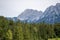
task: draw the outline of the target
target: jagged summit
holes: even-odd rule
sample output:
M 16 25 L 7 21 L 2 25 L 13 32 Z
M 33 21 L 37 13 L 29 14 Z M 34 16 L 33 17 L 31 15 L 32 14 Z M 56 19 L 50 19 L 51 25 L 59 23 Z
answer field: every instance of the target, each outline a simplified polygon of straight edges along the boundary
M 31 9 L 26 9 L 23 13 L 22 11 L 21 15 L 18 16 L 18 19 L 22 21 L 31 22 L 39 22 L 44 21 L 46 23 L 52 23 L 59 22 L 60 18 L 60 3 L 58 3 L 54 6 L 52 5 L 45 10 L 44 12 Z
M 45 10 L 44 12 L 31 9 L 27 9 L 23 11 L 20 15 L 17 16 L 19 17 L 12 19 L 15 21 L 17 19 L 21 20 L 20 21 L 32 23 L 38 23 L 42 22 L 49 23 L 60 23 L 60 3 L 58 3 L 54 6 L 52 5 Z
M 52 23 L 54 23 L 59 22 L 60 18 L 60 3 L 58 3 L 54 6 L 51 6 L 46 9 L 44 13 L 44 18 L 43 18 L 45 22 Z
M 28 22 L 34 22 L 38 21 L 43 13 L 41 12 L 43 11 L 39 11 L 31 9 L 26 9 L 25 11 L 21 13 L 18 17 L 18 19 L 27 21 Z

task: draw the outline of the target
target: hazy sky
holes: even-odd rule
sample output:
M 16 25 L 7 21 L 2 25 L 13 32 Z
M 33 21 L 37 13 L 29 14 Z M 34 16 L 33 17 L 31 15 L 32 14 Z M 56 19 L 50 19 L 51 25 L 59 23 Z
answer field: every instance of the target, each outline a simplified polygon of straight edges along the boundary
M 60 0 L 0 0 L 0 15 L 7 17 L 11 17 L 18 16 L 20 13 L 21 15 L 21 11 L 22 12 L 26 9 L 32 9 L 40 11 L 40 10 L 43 11 L 48 7 L 52 5 L 55 5 L 56 3 L 60 3 Z

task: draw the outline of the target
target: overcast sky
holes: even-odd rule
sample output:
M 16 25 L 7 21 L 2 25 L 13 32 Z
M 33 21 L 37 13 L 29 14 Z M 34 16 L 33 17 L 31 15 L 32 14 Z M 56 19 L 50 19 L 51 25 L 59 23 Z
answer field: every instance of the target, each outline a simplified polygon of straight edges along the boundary
M 58 0 L 0 0 L 0 14 L 1 16 L 10 17 L 18 16 L 18 15 L 22 13 L 20 12 L 22 12 L 26 9 L 32 9 L 40 11 L 41 9 L 41 11 L 45 11 L 46 8 L 52 5 L 55 5 L 56 3 L 60 3 L 60 1 Z

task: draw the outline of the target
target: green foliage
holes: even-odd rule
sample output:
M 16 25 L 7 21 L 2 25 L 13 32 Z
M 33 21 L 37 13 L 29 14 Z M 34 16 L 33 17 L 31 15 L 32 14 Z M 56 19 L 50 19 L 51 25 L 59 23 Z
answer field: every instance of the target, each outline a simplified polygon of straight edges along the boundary
M 42 23 L 38 23 L 34 24 L 36 23 L 30 23 L 32 24 L 28 23 L 23 23 L 19 21 L 15 22 L 12 20 L 7 20 L 5 17 L 1 16 L 0 17 L 0 40 L 48 40 L 48 38 L 55 38 L 60 37 L 60 23 L 51 24 L 47 24 L 43 22 Z
M 12 32 L 9 28 L 5 35 L 6 40 L 12 40 L 13 36 L 12 37 Z

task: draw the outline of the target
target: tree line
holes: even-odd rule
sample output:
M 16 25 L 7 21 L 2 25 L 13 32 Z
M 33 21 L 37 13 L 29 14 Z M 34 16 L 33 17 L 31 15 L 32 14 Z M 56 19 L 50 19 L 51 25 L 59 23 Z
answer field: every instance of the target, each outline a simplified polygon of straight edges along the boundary
M 51 24 L 43 23 L 45 22 L 37 23 L 24 23 L 19 21 L 15 22 L 12 20 L 7 20 L 5 17 L 1 16 L 0 17 L 0 40 L 48 40 L 48 38 L 55 38 L 60 37 L 60 23 Z

